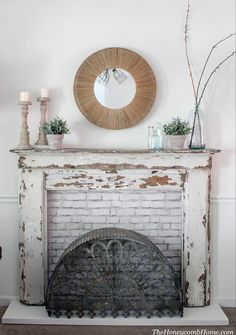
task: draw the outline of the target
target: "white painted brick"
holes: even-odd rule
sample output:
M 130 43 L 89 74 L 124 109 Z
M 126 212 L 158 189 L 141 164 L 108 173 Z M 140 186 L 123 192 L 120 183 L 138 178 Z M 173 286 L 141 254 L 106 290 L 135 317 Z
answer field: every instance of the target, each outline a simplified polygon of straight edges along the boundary
M 104 216 L 84 216 L 82 217 L 81 218 L 81 222 L 84 223 L 106 223 L 106 217 Z
M 76 239 L 79 235 L 78 230 L 74 229 L 70 231 L 70 235 L 73 237 L 76 237 Z
M 165 198 L 165 193 L 163 192 L 158 192 L 154 193 L 148 193 L 143 195 L 144 200 L 164 200 Z
M 92 230 L 104 228 L 104 224 L 98 223 L 93 223 L 92 226 Z
M 67 209 L 61 208 L 59 210 L 58 208 L 58 213 L 56 213 L 60 216 L 70 216 L 74 214 L 71 209 Z
M 96 216 L 96 215 L 100 216 L 99 215 L 103 216 L 103 215 L 105 216 L 110 214 L 110 210 L 106 208 L 102 208 L 104 209 L 91 209 L 91 212 L 92 216 Z
M 71 218 L 73 217 L 67 216 L 54 216 L 56 217 L 52 217 L 52 222 L 55 223 L 67 223 L 71 222 Z
M 105 192 L 107 193 L 103 193 L 102 198 L 104 200 L 112 200 L 116 201 L 114 200 L 119 200 L 120 196 L 120 195 L 121 194 L 117 193 Z
M 139 208 L 140 206 L 140 202 L 138 201 L 134 201 L 130 202 L 132 201 L 126 201 L 128 202 L 123 202 L 123 207 L 126 208 Z
M 123 216 L 121 217 L 120 218 L 120 223 L 122 224 L 126 223 L 130 223 L 131 218 L 129 217 L 131 216 Z
M 134 224 L 129 223 L 125 223 L 122 225 L 121 223 L 120 226 L 121 228 L 130 230 L 134 230 Z
M 145 225 L 145 229 L 150 230 L 157 230 L 159 232 L 160 229 L 158 228 L 160 227 L 158 223 L 146 223 Z
M 67 233 L 69 234 L 71 232 L 66 232 L 65 230 L 57 231 L 59 230 L 53 230 L 50 232 L 50 236 L 55 237 L 65 237 Z
M 103 195 L 102 193 L 94 192 L 90 192 L 88 193 L 87 194 L 87 199 L 90 200 L 102 200 L 103 196 Z
M 71 218 L 72 222 L 77 223 L 81 222 L 81 216 L 75 215 L 74 214 Z
M 69 192 L 64 192 L 63 195 L 63 199 L 66 200 L 70 200 L 74 201 L 79 200 L 85 200 L 86 198 L 86 192 L 75 192 L 77 193 Z
M 60 193 L 58 198 L 52 194 L 59 194 L 53 191 L 49 198 L 57 207 L 48 209 L 48 214 L 53 214 L 48 216 L 49 228 L 49 239 L 52 243 L 49 242 L 49 251 L 50 258 L 50 269 L 53 269 L 54 263 L 65 249 L 77 238 L 86 232 L 99 228 L 112 226 L 134 230 L 150 238 L 163 252 L 168 254 L 170 258 L 177 257 L 181 249 L 181 239 L 166 231 L 171 229 L 181 234 L 182 226 L 182 205 L 180 199 L 180 192 L 176 193 L 172 192 L 152 192 L 144 191 L 123 192 L 125 191 L 113 192 L 107 191 L 69 192 L 67 191 Z M 164 220 L 161 224 L 158 220 L 162 217 L 176 217 L 171 224 Z M 64 231 L 57 229 L 57 224 L 66 224 Z M 69 207 L 63 208 L 59 208 L 59 201 L 63 202 Z M 165 207 L 167 203 L 171 203 L 170 209 Z M 99 207 L 88 208 L 86 204 L 90 205 Z M 62 249 L 53 249 L 56 246 Z M 164 236 L 160 237 L 160 231 Z M 55 256 L 55 250 L 57 253 L 57 259 Z M 165 197 L 169 201 L 164 201 Z M 101 209 L 101 203 L 104 205 Z M 160 205 L 164 207 L 155 207 Z M 175 221 L 180 219 L 179 223 Z M 63 231 L 63 235 L 59 234 Z M 176 243 L 173 245 L 168 243 Z
M 173 251 L 178 251 L 182 249 L 182 245 L 179 243 L 175 244 L 168 244 L 168 250 Z
M 111 214 L 112 216 L 117 215 L 117 209 L 113 208 L 110 208 L 109 212 L 110 216 Z
M 181 200 L 182 195 L 181 192 L 169 192 L 167 193 L 166 194 L 166 199 L 169 200 Z
M 68 230 L 73 229 L 83 229 L 83 224 L 79 222 L 78 223 L 74 222 L 75 223 L 70 223 L 66 225 L 66 226 Z
M 136 215 L 145 216 L 152 215 L 152 209 L 140 208 L 138 209 L 136 209 Z
M 50 200 L 59 200 L 63 198 L 63 193 L 51 191 L 48 191 L 47 194 L 47 198 L 48 202 Z
M 112 215 L 111 217 L 107 217 L 106 220 L 108 224 L 115 224 L 119 223 L 120 218 L 115 216 L 113 217 Z
M 91 210 L 89 209 L 80 208 L 78 209 L 72 209 L 71 211 L 71 215 L 78 215 L 80 216 L 85 215 L 89 215 Z
M 142 223 L 136 223 L 135 222 L 134 227 L 136 231 L 143 230 L 144 228 L 144 224 Z
M 64 238 L 66 237 L 59 237 L 57 238 L 56 239 L 56 243 L 58 244 L 63 243 L 64 244 L 66 239 Z
M 89 230 L 93 229 L 92 228 L 92 224 L 91 223 L 88 223 L 84 224 L 84 229 Z
M 50 256 L 53 257 L 57 256 L 57 251 L 55 250 L 50 250 Z
M 182 203 L 179 201 L 166 201 L 166 207 L 169 208 L 182 208 Z
M 87 207 L 90 208 L 105 208 L 107 206 L 106 201 L 88 201 L 87 203 Z
M 159 237 L 160 235 L 160 231 L 157 229 L 150 229 L 152 230 L 148 230 L 148 235 L 151 237 Z M 164 238 L 160 239 L 161 241 L 165 241 L 162 239 Z
M 130 193 L 122 192 L 124 193 L 120 193 L 120 200 L 124 201 L 135 200 L 140 200 L 142 195 L 140 194 L 142 193 Z
M 174 257 L 180 257 L 181 255 L 180 251 L 172 250 L 174 251 L 170 250 L 172 251 L 169 250 L 166 250 L 165 253 L 166 258 L 167 257 L 171 257 L 169 258 Z
M 143 201 L 142 203 L 142 207 L 147 208 L 161 208 L 165 207 L 165 201 Z
M 166 208 L 160 208 L 156 209 L 153 209 L 152 214 L 153 215 L 163 216 L 164 215 L 169 215 L 170 213 L 170 209 Z
M 163 224 L 163 229 L 165 230 L 169 230 L 171 228 L 171 224 L 168 223 L 166 224 L 167 223 Z
M 64 244 L 62 243 L 56 243 L 54 246 L 54 250 L 62 250 L 64 246 Z
M 135 214 L 135 209 L 131 208 L 133 209 L 129 208 L 124 208 L 126 209 L 118 209 L 117 211 L 117 215 L 124 216 L 131 216 Z
M 174 230 L 178 230 L 182 231 L 182 224 L 181 223 L 175 224 L 177 223 L 172 223 L 170 228 Z
M 171 263 L 174 264 L 181 264 L 181 261 L 179 257 L 171 257 Z
M 59 223 L 55 224 L 57 230 L 65 230 L 66 226 L 64 223 Z
M 172 245 L 175 244 L 179 245 L 181 242 L 181 238 L 179 237 L 165 237 L 164 240 L 165 243 L 168 244 Z M 169 250 L 171 250 L 170 248 Z
M 51 208 L 58 208 L 62 206 L 62 201 L 61 200 L 57 201 L 53 200 L 55 201 L 48 201 L 48 207 Z
M 66 208 L 82 208 L 87 206 L 87 205 L 86 201 L 63 201 L 63 206 L 61 207 Z
M 149 219 L 151 223 L 159 223 L 160 221 L 160 220 L 159 216 L 151 216 Z
M 138 217 L 132 217 L 131 220 L 132 223 L 143 223 L 141 224 L 146 223 L 148 223 L 150 219 L 150 217 L 148 216 L 144 217 L 146 216 L 140 216 L 142 217 L 136 216 Z
M 174 215 L 173 216 L 177 215 L 182 216 L 182 208 L 174 208 L 170 209 L 170 215 Z
M 160 222 L 165 223 L 181 223 L 182 219 L 182 217 L 176 216 L 161 216 L 160 218 Z
M 48 216 L 54 216 L 58 214 L 57 210 L 58 212 L 58 209 L 54 208 L 53 209 L 49 207 L 48 210 L 48 214 L 47 212 Z
M 173 230 L 162 230 L 164 231 L 160 231 L 160 236 L 166 237 L 179 236 L 180 232 L 179 234 L 179 231 Z
M 66 241 L 64 247 L 63 251 L 64 250 L 66 249 L 66 246 L 68 246 L 75 241 L 75 237 L 69 236 L 70 237 L 66 237 Z M 81 232 L 82 231 L 78 231 L 78 238 L 80 236 Z
M 122 201 L 115 201 L 117 200 L 113 201 L 112 200 L 111 205 L 113 207 L 122 207 L 123 203 Z

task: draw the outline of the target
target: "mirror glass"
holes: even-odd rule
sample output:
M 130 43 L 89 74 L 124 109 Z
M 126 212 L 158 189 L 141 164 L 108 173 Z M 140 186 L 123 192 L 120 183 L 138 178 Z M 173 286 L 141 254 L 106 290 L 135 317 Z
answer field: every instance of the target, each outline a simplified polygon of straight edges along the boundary
M 105 107 L 112 109 L 118 109 L 126 107 L 134 98 L 136 93 L 136 84 L 134 79 L 130 73 L 122 69 L 118 68 L 111 68 L 103 71 L 96 79 L 94 85 L 94 93 L 96 97 L 100 104 L 101 104 Z

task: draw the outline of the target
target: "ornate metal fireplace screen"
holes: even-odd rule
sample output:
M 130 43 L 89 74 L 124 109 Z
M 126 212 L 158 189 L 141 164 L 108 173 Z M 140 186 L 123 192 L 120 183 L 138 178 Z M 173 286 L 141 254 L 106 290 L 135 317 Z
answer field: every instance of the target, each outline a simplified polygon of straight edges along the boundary
M 93 317 L 118 316 L 134 316 L 138 317 L 143 316 L 149 317 L 156 316 L 183 316 L 182 294 L 179 282 L 171 265 L 167 259 L 158 248 L 147 238 L 133 231 L 113 228 L 103 228 L 85 234 L 72 243 L 59 260 L 49 282 L 46 294 L 46 306 L 49 316 L 68 316 L 76 315 L 80 317 L 87 316 Z

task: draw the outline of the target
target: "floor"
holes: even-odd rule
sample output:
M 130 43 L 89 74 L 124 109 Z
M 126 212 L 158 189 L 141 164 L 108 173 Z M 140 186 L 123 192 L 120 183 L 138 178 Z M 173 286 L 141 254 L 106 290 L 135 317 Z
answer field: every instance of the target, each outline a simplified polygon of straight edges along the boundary
M 236 308 L 223 308 L 230 321 L 230 326 L 206 327 L 168 327 L 158 327 L 155 332 L 152 327 L 108 327 L 78 326 L 55 326 L 17 325 L 3 325 L 0 321 L 0 335 L 76 335 L 138 335 L 236 335 Z M 1 307 L 0 306 L 0 320 L 6 308 Z M 197 332 L 189 334 L 189 330 L 194 330 Z M 176 330 L 181 331 L 180 333 L 171 332 Z M 225 332 L 219 332 L 223 330 Z M 188 331 L 186 333 L 183 331 Z

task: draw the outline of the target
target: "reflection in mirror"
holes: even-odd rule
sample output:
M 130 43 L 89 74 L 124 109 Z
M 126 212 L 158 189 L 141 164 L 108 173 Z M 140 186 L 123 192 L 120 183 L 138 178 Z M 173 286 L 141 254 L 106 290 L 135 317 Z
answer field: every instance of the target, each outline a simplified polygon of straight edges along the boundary
M 136 93 L 136 84 L 134 79 L 130 73 L 122 69 L 118 68 L 111 68 L 103 71 L 96 79 L 94 85 L 94 92 L 97 99 L 103 106 L 112 109 L 118 109 L 126 107 L 134 98 Z

